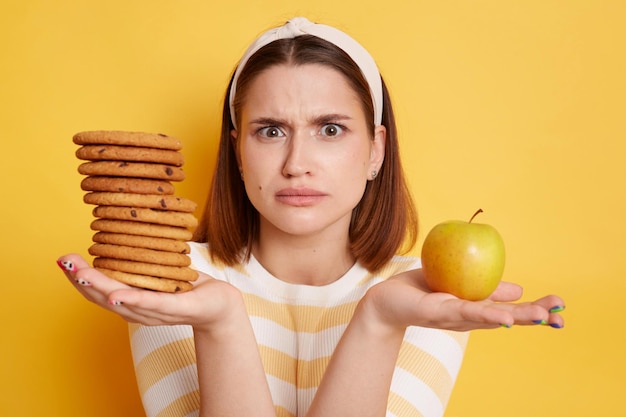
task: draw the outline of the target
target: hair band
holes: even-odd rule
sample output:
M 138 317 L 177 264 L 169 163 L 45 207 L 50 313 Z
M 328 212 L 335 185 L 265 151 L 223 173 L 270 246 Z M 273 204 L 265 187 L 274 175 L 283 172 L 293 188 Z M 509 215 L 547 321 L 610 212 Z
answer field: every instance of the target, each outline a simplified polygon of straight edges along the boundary
M 303 35 L 312 35 L 330 42 L 347 53 L 360 69 L 368 83 L 374 108 L 374 124 L 379 126 L 382 122 L 382 108 L 383 100 L 381 76 L 373 58 L 365 48 L 347 34 L 333 27 L 321 24 L 316 24 L 303 17 L 296 17 L 288 21 L 285 25 L 269 30 L 258 37 L 247 49 L 240 61 L 234 75 L 229 94 L 229 103 L 232 124 L 236 127 L 236 119 L 233 104 L 236 93 L 237 81 L 249 58 L 262 47 L 276 40 L 293 38 Z

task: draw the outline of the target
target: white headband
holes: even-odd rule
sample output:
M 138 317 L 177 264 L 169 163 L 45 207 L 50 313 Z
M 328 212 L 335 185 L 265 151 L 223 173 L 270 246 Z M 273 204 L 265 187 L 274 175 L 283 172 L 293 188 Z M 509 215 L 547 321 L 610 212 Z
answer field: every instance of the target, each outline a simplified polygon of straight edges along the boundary
M 283 26 L 269 30 L 261 35 L 251 44 L 242 57 L 235 72 L 229 95 L 229 101 L 232 124 L 236 126 L 235 114 L 233 105 L 238 79 L 249 58 L 262 47 L 276 40 L 293 38 L 303 35 L 312 35 L 330 42 L 347 53 L 360 69 L 368 83 L 374 107 L 374 123 L 379 126 L 382 122 L 382 110 L 383 98 L 381 77 L 374 59 L 360 44 L 344 32 L 330 26 L 313 23 L 303 17 L 297 17 L 290 20 Z

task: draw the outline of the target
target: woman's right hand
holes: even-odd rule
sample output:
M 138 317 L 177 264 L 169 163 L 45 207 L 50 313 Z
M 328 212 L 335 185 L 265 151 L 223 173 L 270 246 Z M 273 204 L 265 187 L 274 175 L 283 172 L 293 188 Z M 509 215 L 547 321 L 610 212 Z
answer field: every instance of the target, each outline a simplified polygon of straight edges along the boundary
M 197 365 L 200 388 L 201 415 L 275 416 L 274 407 L 253 330 L 240 291 L 227 283 L 212 278 L 202 273 L 191 291 L 173 294 L 134 288 L 116 281 L 93 268 L 80 255 L 68 254 L 57 261 L 70 281 L 86 299 L 118 314 L 128 321 L 149 325 L 192 325 L 194 332 L 194 339 L 197 355 Z M 247 393 L 243 398 L 241 392 Z
M 245 309 L 241 293 L 228 283 L 214 279 L 201 273 L 192 290 L 174 294 L 145 290 L 132 287 L 114 280 L 89 265 L 85 259 L 75 253 L 60 257 L 57 262 L 69 280 L 86 299 L 119 315 L 129 322 L 151 325 L 168 325 L 185 324 L 193 326 L 197 330 L 211 330 L 214 325 L 228 322 L 227 318 L 239 309 Z

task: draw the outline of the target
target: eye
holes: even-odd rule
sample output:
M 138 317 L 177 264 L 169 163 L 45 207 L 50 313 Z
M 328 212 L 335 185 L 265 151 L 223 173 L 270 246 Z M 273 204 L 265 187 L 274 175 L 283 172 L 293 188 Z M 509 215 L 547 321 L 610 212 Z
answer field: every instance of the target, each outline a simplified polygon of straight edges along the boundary
M 258 134 L 259 134 L 264 137 L 271 138 L 280 137 L 285 136 L 283 132 L 277 127 L 273 126 L 270 126 L 259 129 Z
M 320 129 L 320 133 L 325 136 L 336 136 L 342 133 L 343 132 L 343 128 L 339 125 L 331 123 L 325 125 Z

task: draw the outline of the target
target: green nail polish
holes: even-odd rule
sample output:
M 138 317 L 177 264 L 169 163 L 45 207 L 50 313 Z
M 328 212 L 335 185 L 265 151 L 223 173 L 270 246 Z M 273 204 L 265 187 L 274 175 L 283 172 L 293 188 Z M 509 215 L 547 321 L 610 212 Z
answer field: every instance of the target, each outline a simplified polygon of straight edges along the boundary
M 565 306 L 555 306 L 548 311 L 551 313 L 557 313 L 563 311 L 565 308 Z
M 500 324 L 501 327 L 506 328 L 511 328 L 512 326 L 508 324 Z
M 533 320 L 533 323 L 539 325 L 546 325 L 547 323 L 547 321 L 545 320 Z

